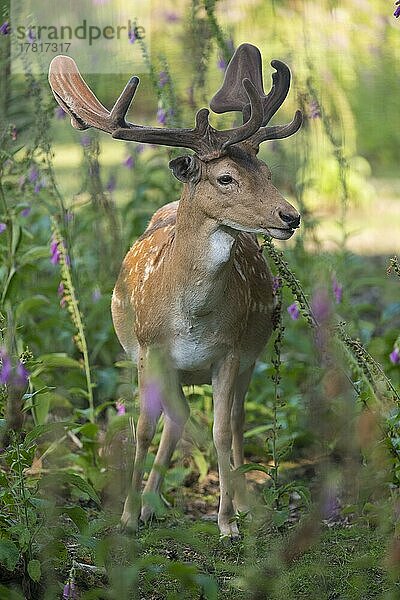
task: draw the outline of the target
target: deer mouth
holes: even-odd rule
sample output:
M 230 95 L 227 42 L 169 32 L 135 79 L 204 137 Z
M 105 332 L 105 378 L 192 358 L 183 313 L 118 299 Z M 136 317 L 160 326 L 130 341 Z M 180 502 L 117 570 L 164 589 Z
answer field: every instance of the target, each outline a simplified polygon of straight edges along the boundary
M 293 236 L 295 230 L 291 228 L 276 228 L 268 227 L 270 228 L 266 228 L 267 233 L 273 238 L 280 240 L 286 240 Z

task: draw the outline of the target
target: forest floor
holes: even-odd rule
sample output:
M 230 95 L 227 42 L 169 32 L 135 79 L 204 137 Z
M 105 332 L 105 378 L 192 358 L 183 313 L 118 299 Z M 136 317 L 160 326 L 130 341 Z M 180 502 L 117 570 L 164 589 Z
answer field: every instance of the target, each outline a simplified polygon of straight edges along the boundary
M 243 536 L 236 542 L 220 540 L 216 523 L 218 477 L 216 472 L 210 472 L 204 481 L 182 489 L 178 501 L 180 509 L 170 509 L 162 520 L 155 520 L 141 528 L 133 551 L 145 564 L 147 560 L 155 565 L 167 560 L 167 567 L 141 570 L 137 595 L 132 597 L 140 600 L 193 599 L 205 598 L 198 589 L 182 589 L 182 565 L 195 568 L 199 574 L 211 576 L 218 584 L 218 600 L 238 600 L 252 598 L 272 598 L 278 600 L 363 600 L 400 598 L 400 580 L 396 582 L 389 576 L 387 564 L 388 537 L 371 520 L 346 518 L 340 515 L 328 521 L 321 522 L 311 535 L 306 525 L 299 541 L 294 533 L 308 517 L 293 507 L 293 516 L 284 527 L 278 530 L 265 523 L 262 519 L 242 527 Z M 76 572 L 78 588 L 82 590 L 108 584 L 103 575 L 90 574 L 84 567 Z M 286 550 L 297 543 L 304 546 L 304 550 L 288 565 L 281 560 Z M 247 587 L 254 579 L 262 591 L 252 596 Z M 79 549 L 75 558 L 80 565 L 91 558 L 86 551 L 79 557 Z

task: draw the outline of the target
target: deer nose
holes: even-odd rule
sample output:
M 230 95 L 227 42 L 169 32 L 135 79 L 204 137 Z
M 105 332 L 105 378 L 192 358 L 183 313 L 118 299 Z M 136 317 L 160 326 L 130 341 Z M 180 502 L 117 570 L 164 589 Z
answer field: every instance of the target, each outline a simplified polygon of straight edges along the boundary
M 278 213 L 280 218 L 288 227 L 293 229 L 299 227 L 300 223 L 300 216 L 296 211 L 296 215 L 286 213 L 279 211 Z

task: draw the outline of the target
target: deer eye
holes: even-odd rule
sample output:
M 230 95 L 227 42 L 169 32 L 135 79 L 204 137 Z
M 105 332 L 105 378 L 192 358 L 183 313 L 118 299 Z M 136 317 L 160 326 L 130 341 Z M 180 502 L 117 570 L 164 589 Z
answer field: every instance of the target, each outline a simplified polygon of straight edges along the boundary
M 223 175 L 217 178 L 218 183 L 219 183 L 222 185 L 228 185 L 232 183 L 233 182 L 233 178 L 230 175 L 226 174 L 227 175 Z

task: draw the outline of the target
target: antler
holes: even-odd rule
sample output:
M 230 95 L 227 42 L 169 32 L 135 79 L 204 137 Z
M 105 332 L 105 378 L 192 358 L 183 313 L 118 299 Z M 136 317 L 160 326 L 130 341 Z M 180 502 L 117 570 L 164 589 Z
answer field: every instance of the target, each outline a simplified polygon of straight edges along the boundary
M 204 108 L 197 112 L 195 128 L 189 129 L 158 128 L 137 125 L 127 122 L 125 118 L 139 83 L 139 77 L 131 77 L 111 111 L 107 110 L 99 101 L 82 78 L 76 64 L 72 58 L 65 56 L 56 56 L 51 63 L 49 71 L 49 80 L 54 96 L 62 108 L 71 115 L 71 123 L 76 129 L 98 128 L 110 134 L 115 138 L 132 141 L 190 148 L 203 160 L 210 160 L 223 154 L 228 146 L 245 140 L 256 134 L 262 124 L 264 112 L 261 98 L 255 85 L 245 77 L 239 86 L 249 112 L 249 118 L 239 127 L 222 131 L 214 129 L 208 122 L 209 110 Z
M 262 61 L 259 49 L 251 44 L 243 44 L 237 48 L 230 62 L 226 71 L 222 87 L 214 96 L 211 101 L 210 106 L 214 112 L 221 113 L 229 111 L 241 111 L 243 115 L 243 121 L 247 122 L 250 115 L 250 106 L 242 90 L 240 82 L 245 77 L 252 81 L 258 93 L 263 106 L 263 117 L 260 130 L 246 141 L 256 149 L 262 141 L 287 137 L 297 132 L 301 125 L 302 121 L 301 111 L 296 111 L 293 121 L 286 125 L 267 127 L 268 123 L 283 103 L 288 93 L 290 85 L 290 71 L 286 64 L 278 60 L 272 60 L 271 65 L 277 70 L 272 76 L 273 84 L 269 93 L 265 94 L 263 86 L 262 73 Z

